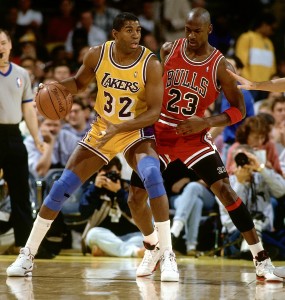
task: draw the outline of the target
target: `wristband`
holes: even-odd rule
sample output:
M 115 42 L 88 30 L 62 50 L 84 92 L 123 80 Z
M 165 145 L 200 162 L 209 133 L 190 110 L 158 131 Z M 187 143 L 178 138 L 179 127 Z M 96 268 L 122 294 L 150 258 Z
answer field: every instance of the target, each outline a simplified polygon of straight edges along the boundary
M 243 118 L 241 112 L 238 108 L 234 107 L 231 107 L 227 109 L 223 112 L 226 113 L 228 115 L 231 121 L 231 125 L 236 123 L 242 120 Z

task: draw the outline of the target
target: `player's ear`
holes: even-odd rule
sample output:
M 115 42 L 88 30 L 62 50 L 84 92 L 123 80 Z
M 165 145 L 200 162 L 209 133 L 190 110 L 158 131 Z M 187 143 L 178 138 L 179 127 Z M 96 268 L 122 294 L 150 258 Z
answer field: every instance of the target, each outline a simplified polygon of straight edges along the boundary
M 112 30 L 112 35 L 115 40 L 116 40 L 118 32 L 117 30 L 113 29 Z
M 211 34 L 213 30 L 213 26 L 211 23 L 208 28 L 208 34 Z

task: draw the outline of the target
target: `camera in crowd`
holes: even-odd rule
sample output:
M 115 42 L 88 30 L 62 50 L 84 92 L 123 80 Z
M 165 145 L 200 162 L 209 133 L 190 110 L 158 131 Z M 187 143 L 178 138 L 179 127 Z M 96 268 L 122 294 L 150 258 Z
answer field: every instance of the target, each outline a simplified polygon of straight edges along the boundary
M 116 182 L 117 182 L 117 180 L 121 178 L 120 174 L 115 171 L 110 171 L 106 173 L 105 176 L 111 180 L 111 181 Z
M 250 164 L 249 159 L 245 153 L 241 152 L 239 152 L 235 157 L 235 161 L 237 165 L 238 166 L 244 167 L 242 166 L 249 164 Z

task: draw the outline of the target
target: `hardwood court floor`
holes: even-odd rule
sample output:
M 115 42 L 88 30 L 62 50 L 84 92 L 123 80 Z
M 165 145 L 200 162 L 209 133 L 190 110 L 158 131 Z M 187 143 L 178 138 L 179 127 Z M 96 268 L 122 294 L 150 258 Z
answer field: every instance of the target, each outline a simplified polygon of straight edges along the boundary
M 16 256 L 0 256 L 0 299 L 43 300 L 53 299 L 74 300 L 94 299 L 105 300 L 131 299 L 154 300 L 180 300 L 185 299 L 204 300 L 227 299 L 256 299 L 260 300 L 285 299 L 285 283 L 260 283 L 256 281 L 252 262 L 248 261 L 208 257 L 190 258 L 183 256 L 177 257 L 178 266 L 180 271 L 180 279 L 179 283 L 160 282 L 160 273 L 159 269 L 152 276 L 136 279 L 135 270 L 141 259 L 131 258 L 112 258 L 106 257 L 96 258 L 89 256 L 83 256 L 78 253 L 64 253 L 51 260 L 36 260 L 35 266 L 32 278 L 6 278 L 6 267 L 14 260 Z M 275 262 L 276 266 L 281 266 L 285 262 Z

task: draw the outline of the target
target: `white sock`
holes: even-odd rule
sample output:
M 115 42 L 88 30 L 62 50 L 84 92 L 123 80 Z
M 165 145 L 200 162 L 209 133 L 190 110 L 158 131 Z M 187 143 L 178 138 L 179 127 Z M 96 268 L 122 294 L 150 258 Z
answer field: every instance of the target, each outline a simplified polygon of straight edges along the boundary
M 155 222 L 155 226 L 157 227 L 158 232 L 158 236 L 160 251 L 161 255 L 163 255 L 165 250 L 173 251 L 172 250 L 172 246 L 170 228 L 170 220 L 166 220 L 168 221 L 160 222 Z
M 49 220 L 41 218 L 38 214 L 37 217 L 35 221 L 34 222 L 33 227 L 28 239 L 25 247 L 28 247 L 30 250 L 32 255 L 36 255 L 36 254 L 41 243 L 46 234 L 50 227 L 53 221 L 54 220 Z
M 264 250 L 263 246 L 261 242 L 256 243 L 258 244 L 248 245 L 251 252 L 253 256 L 254 259 L 258 254 L 260 252 Z
M 180 234 L 184 226 L 184 223 L 180 220 L 174 220 L 170 231 L 171 231 L 171 232 L 175 237 L 179 237 Z
M 158 238 L 157 231 L 154 229 L 153 233 L 149 234 L 151 235 L 145 236 L 143 234 L 144 242 L 145 242 L 151 245 L 156 245 L 158 242 Z

